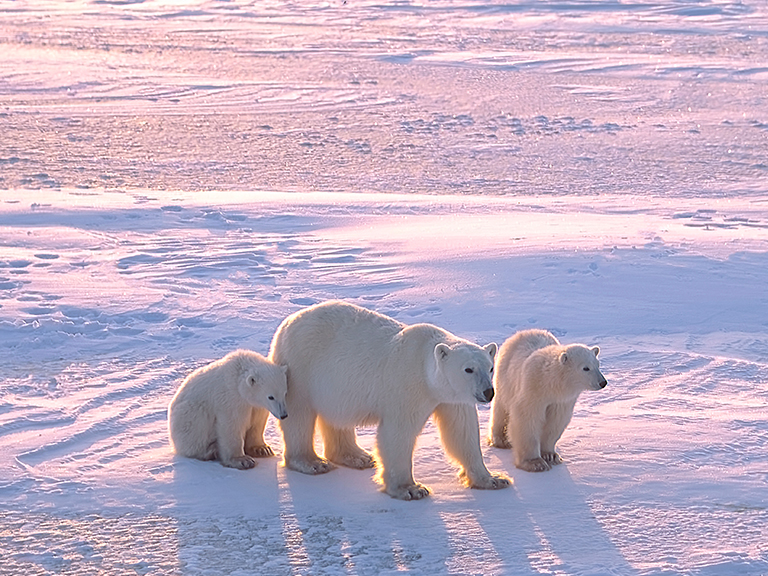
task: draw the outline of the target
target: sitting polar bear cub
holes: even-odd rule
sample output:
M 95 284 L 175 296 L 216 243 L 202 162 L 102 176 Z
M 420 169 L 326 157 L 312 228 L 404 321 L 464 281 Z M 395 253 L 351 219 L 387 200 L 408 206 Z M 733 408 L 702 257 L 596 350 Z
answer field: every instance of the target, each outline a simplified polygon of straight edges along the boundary
M 286 368 L 272 363 L 258 353 L 246 350 L 237 350 L 221 359 L 194 371 L 183 382 L 168 406 L 168 425 L 172 447 L 178 455 L 205 460 L 219 460 L 224 466 L 241 469 L 253 468 L 256 464 L 253 458 L 274 455 L 272 449 L 265 443 L 263 435 L 269 412 L 279 419 L 287 418 L 285 399 L 287 389 Z
M 280 422 L 284 441 L 284 462 L 287 467 L 308 474 L 320 474 L 333 469 L 331 462 L 358 469 L 379 466 L 379 478 L 385 492 L 395 498 L 406 500 L 419 499 L 429 494 L 429 490 L 413 479 L 413 453 L 416 439 L 430 415 L 434 413 L 444 448 L 462 467 L 461 475 L 470 487 L 490 489 L 502 488 L 511 484 L 507 478 L 489 473 L 483 462 L 475 402 L 488 403 L 493 397 L 491 378 L 496 345 L 491 343 L 482 348 L 430 324 L 406 325 L 388 317 L 345 302 L 330 301 L 301 310 L 285 319 L 273 338 L 270 354 L 271 361 L 288 367 L 288 394 L 286 399 L 291 418 Z M 357 445 L 354 426 L 378 424 L 376 459 Z M 315 453 L 313 442 L 316 419 L 323 438 L 325 459 Z
M 513 448 L 516 467 L 533 472 L 545 471 L 562 462 L 554 447 L 571 419 L 576 401 L 583 390 L 600 390 L 608 384 L 599 368 L 598 347 L 590 348 L 580 344 L 562 345 L 550 332 L 534 329 L 517 333 L 505 341 L 499 352 L 494 383 L 496 393 L 491 416 L 489 444 L 499 448 Z

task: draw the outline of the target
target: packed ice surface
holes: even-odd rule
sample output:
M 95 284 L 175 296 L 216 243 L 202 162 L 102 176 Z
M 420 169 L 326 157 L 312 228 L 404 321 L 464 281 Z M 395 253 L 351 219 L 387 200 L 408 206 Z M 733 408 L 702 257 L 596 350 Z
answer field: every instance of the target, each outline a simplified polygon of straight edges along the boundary
M 16 2 L 0 5 L 0 398 L 0 574 L 640 574 L 761 575 L 768 572 L 768 179 L 768 16 L 764 2 L 354 2 Z M 285 470 L 274 457 L 245 472 L 172 456 L 166 433 L 166 406 L 184 375 L 240 346 L 266 353 L 274 329 L 288 313 L 328 298 L 343 298 L 408 322 L 432 322 L 483 345 L 532 326 L 552 330 L 563 342 L 598 344 L 609 386 L 583 396 L 559 447 L 565 463 L 542 475 L 518 471 L 508 451 L 482 447 L 488 467 L 515 479 L 511 489 L 489 493 L 462 488 L 430 421 L 416 446 L 415 475 L 435 492 L 423 502 L 396 502 L 378 491 L 371 472 L 340 469 L 316 478 Z M 371 449 L 376 429 L 360 428 L 360 443 Z M 280 452 L 280 432 L 270 419 L 268 440 Z M 478 407 L 484 436 L 490 411 Z

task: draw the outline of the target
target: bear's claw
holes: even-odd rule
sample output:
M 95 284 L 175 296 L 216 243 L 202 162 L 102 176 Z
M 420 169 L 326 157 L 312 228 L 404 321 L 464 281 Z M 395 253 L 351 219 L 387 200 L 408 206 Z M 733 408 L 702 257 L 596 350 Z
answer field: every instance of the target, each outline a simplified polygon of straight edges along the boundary
M 268 457 L 276 455 L 275 454 L 271 447 L 266 444 L 262 446 L 258 446 L 250 447 L 246 448 L 245 453 L 250 456 L 255 458 Z
M 562 458 L 560 457 L 558 453 L 553 451 L 554 452 L 542 452 L 541 456 L 543 460 L 552 465 L 557 465 L 563 462 Z

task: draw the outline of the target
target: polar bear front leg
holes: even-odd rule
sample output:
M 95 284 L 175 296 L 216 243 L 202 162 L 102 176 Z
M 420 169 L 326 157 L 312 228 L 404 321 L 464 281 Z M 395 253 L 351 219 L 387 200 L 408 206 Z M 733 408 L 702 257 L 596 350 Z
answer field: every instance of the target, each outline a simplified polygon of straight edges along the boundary
M 429 495 L 430 491 L 427 487 L 416 482 L 413 477 L 413 453 L 416 439 L 425 422 L 418 426 L 406 425 L 393 419 L 383 419 L 378 426 L 377 437 L 377 459 L 379 470 L 377 479 L 383 486 L 383 491 L 392 497 L 403 500 L 419 500 Z
M 562 435 L 571 419 L 575 405 L 575 400 L 572 402 L 551 404 L 546 411 L 546 420 L 544 424 L 541 440 L 541 457 L 551 465 L 556 465 L 562 463 L 563 461 L 559 454 L 555 451 L 555 445 Z
M 457 462 L 462 467 L 459 476 L 467 487 L 481 489 L 498 489 L 505 488 L 511 485 L 511 480 L 503 474 L 491 474 L 486 467 L 483 458 L 480 443 L 479 423 L 476 409 L 473 405 L 461 404 L 439 404 L 435 410 L 433 415 L 439 430 L 444 449 L 450 458 Z
M 261 408 L 253 408 L 251 412 L 251 417 L 249 427 L 246 431 L 245 436 L 245 454 L 252 457 L 256 458 L 273 456 L 274 452 L 270 446 L 264 441 L 264 432 L 269 414 L 268 410 Z
M 512 413 L 508 430 L 514 453 L 515 467 L 531 472 L 540 472 L 549 470 L 551 466 L 541 455 L 541 437 L 544 425 L 544 407 L 539 410 L 535 407 L 525 406 L 524 409 L 518 410 Z
M 293 406 L 289 407 L 290 418 L 278 421 L 283 435 L 284 447 L 283 461 L 285 466 L 290 469 L 306 474 L 314 475 L 326 473 L 334 469 L 334 465 L 327 460 L 318 456 L 314 448 L 314 436 L 315 422 L 317 417 L 316 413 L 307 407 L 299 406 Z
M 216 423 L 216 429 L 218 453 L 218 458 L 223 466 L 244 470 L 255 467 L 256 463 L 252 457 L 245 454 L 243 449 L 244 445 L 244 432 L 241 423 L 237 423 L 238 418 L 219 418 Z

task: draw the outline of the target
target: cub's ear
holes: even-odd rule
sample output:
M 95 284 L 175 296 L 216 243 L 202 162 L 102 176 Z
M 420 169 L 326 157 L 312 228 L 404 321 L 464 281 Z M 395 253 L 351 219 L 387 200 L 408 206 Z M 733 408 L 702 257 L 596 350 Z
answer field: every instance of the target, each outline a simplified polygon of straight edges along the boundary
M 597 345 L 590 350 L 594 353 L 595 357 L 597 357 L 600 351 L 599 347 Z
M 444 343 L 438 343 L 435 347 L 434 352 L 435 358 L 438 362 L 445 359 L 451 351 L 451 347 Z
M 568 356 L 566 352 L 562 352 L 559 357 L 560 362 L 563 364 L 565 364 L 568 360 Z
M 487 352 L 488 352 L 492 359 L 495 359 L 496 354 L 498 350 L 497 344 L 492 342 L 483 347 L 483 349 Z

